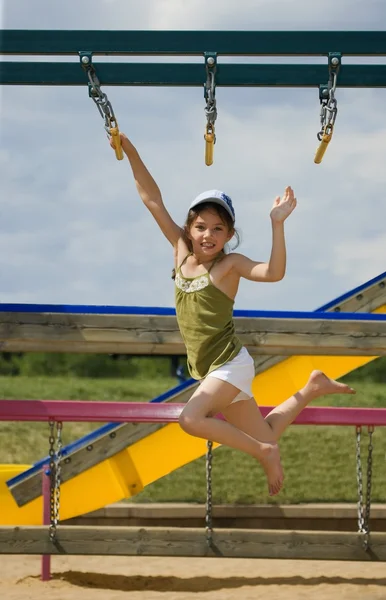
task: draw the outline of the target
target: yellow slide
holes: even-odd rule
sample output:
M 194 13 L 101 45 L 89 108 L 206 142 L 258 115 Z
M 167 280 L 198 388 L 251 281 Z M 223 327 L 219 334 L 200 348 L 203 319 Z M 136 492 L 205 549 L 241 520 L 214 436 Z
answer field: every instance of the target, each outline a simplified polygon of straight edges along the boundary
M 89 512 L 137 494 L 147 485 L 205 454 L 206 450 L 206 442 L 185 434 L 177 424 L 169 424 L 150 435 L 136 442 L 119 453 L 73 478 L 61 485 L 60 510 L 60 518 L 63 520 Z M 253 385 L 254 394 L 259 404 L 270 405 L 279 404 L 305 384 L 311 369 L 322 369 L 331 377 L 338 378 L 376 358 L 371 357 L 292 356 L 256 376 Z M 42 523 L 42 497 L 38 498 L 22 507 L 18 507 L 7 487 L 6 481 L 28 469 L 29 465 L 2 465 L 0 469 L 0 525 L 36 525 Z M 386 314 L 386 304 L 373 312 Z

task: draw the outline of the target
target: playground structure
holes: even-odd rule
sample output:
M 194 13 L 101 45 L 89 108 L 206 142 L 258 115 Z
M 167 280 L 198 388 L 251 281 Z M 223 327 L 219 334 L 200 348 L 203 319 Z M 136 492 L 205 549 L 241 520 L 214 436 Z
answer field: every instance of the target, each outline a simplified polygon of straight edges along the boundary
M 213 532 L 211 524 L 211 442 L 208 453 L 205 442 L 185 435 L 175 422 L 183 403 L 198 384 L 191 380 L 145 406 L 93 403 L 91 415 L 84 403 L 0 400 L 0 420 L 44 420 L 50 423 L 50 456 L 32 467 L 11 465 L 0 471 L 0 498 L 5 509 L 0 535 L 0 553 L 62 554 L 124 554 L 190 556 L 284 557 L 350 560 L 386 560 L 386 533 L 369 534 L 370 498 L 359 497 L 358 522 L 360 535 L 353 533 L 224 530 Z M 205 164 L 212 164 L 217 113 L 216 86 L 297 86 L 318 88 L 321 108 L 321 125 L 315 162 L 320 163 L 333 133 L 337 110 L 336 87 L 386 87 L 386 65 L 344 65 L 344 56 L 386 56 L 386 32 L 155 32 L 37 31 L 3 30 L 2 53 L 7 54 L 78 55 L 81 64 L 58 62 L 1 62 L 0 83 L 14 85 L 86 85 L 116 144 L 117 159 L 122 159 L 117 120 L 108 97 L 100 90 L 102 85 L 164 85 L 203 86 L 206 99 Z M 253 311 L 235 311 L 236 332 L 255 359 L 256 375 L 254 386 L 266 403 L 263 412 L 292 394 L 312 368 L 322 368 L 329 376 L 338 377 L 386 353 L 386 272 L 313 313 L 273 313 Z M 0 310 L 0 340 L 2 351 L 102 352 L 144 354 L 185 354 L 173 309 L 16 305 L 1 305 Z M 59 521 L 134 495 L 150 483 L 207 452 L 208 488 L 206 531 L 161 529 L 111 528 L 106 531 L 62 525 L 57 528 Z M 357 427 L 358 444 L 362 425 L 369 428 L 370 437 L 375 426 L 386 426 L 385 410 L 306 409 L 300 418 L 309 423 L 345 424 Z M 327 65 L 222 64 L 217 60 L 220 55 L 301 55 L 329 57 Z M 127 55 L 203 55 L 205 64 L 157 63 L 95 63 L 92 58 L 100 54 Z M 61 448 L 61 426 L 65 420 L 112 421 L 69 448 Z M 43 567 L 43 578 L 49 578 L 47 555 Z M 133 426 L 138 422 L 147 422 L 144 427 Z M 170 452 L 177 446 L 182 452 Z
M 211 455 L 203 440 L 186 435 L 175 422 L 183 403 L 198 383 L 191 379 L 148 404 L 123 403 L 0 400 L 0 420 L 42 420 L 50 422 L 50 455 L 29 468 L 15 465 L 4 469 L 0 483 L 0 496 L 6 517 L 0 530 L 0 553 L 31 553 L 44 555 L 43 579 L 49 579 L 48 559 L 51 553 L 223 556 L 332 559 L 341 560 L 386 560 L 386 533 L 369 533 L 371 480 L 364 501 L 360 447 L 362 426 L 369 429 L 371 447 L 374 427 L 386 425 L 386 409 L 308 408 L 297 418 L 297 423 L 355 426 L 357 431 L 358 519 L 359 533 L 349 532 L 213 530 L 211 523 Z M 235 311 L 236 330 L 250 342 L 249 350 L 256 355 L 257 375 L 254 383 L 267 403 L 279 403 L 293 393 L 312 368 L 321 368 L 334 377 L 338 377 L 386 352 L 386 272 L 379 276 L 313 312 L 303 314 L 271 313 Z M 173 309 L 115 308 L 115 314 L 111 314 L 112 307 L 63 307 L 24 305 L 2 305 L 0 309 L 0 340 L 4 350 L 25 351 L 43 347 L 52 351 L 100 351 L 100 345 L 133 343 L 133 321 L 137 323 L 138 342 L 148 352 L 148 335 L 154 335 L 154 331 L 172 331 L 176 353 L 181 351 L 178 333 L 173 330 Z M 64 520 L 134 495 L 149 483 L 206 453 L 209 467 L 206 535 L 203 529 L 135 528 L 96 528 L 59 525 L 59 510 L 53 508 L 60 497 L 60 519 Z M 69 420 L 112 421 L 108 425 L 63 449 L 60 444 L 62 423 Z M 309 355 L 283 356 L 292 353 L 299 335 L 305 337 L 309 331 L 313 332 L 306 345 L 302 343 L 297 351 L 303 354 L 305 346 Z M 152 353 L 165 353 L 159 339 L 152 347 Z M 281 356 L 267 354 L 280 347 Z M 276 323 L 274 335 L 266 323 Z M 263 336 L 275 335 L 275 344 Z M 270 411 L 270 406 L 262 406 L 263 415 Z M 51 480 L 46 476 L 47 464 L 50 468 Z M 341 329 L 335 337 L 337 323 Z M 139 428 L 137 422 L 147 423 Z
M 386 56 L 386 31 L 136 31 L 90 31 L 2 30 L 2 53 L 8 55 L 74 55 L 79 57 L 80 64 L 59 62 L 0 62 L 0 83 L 10 85 L 88 85 L 89 96 L 93 99 L 105 123 L 105 130 L 114 138 L 117 160 L 123 159 L 117 119 L 108 97 L 101 89 L 101 85 L 199 86 L 204 88 L 206 125 L 205 130 L 205 161 L 208 166 L 212 164 L 214 147 L 216 141 L 215 124 L 218 114 L 216 91 L 217 86 L 317 87 L 319 91 L 320 115 L 320 128 L 317 134 L 319 142 L 314 161 L 319 165 L 332 138 L 337 114 L 336 90 L 340 87 L 386 87 L 386 65 L 344 64 L 344 56 Z M 303 64 L 228 64 L 217 61 L 221 55 L 230 56 L 327 56 L 327 65 Z M 202 56 L 205 64 L 161 63 L 95 63 L 92 58 L 99 55 L 124 56 Z

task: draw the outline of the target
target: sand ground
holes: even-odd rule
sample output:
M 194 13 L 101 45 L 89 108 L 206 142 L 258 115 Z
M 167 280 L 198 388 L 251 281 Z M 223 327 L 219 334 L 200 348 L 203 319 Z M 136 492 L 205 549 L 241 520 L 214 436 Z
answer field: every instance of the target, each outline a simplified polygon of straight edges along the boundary
M 297 599 L 328 600 L 386 600 L 386 567 L 384 563 L 343 562 L 243 559 L 131 557 L 108 557 L 86 556 L 52 557 L 52 579 L 49 583 L 40 581 L 40 556 L 1 556 L 0 569 L 0 599 L 5 600 L 119 600 L 127 599 L 134 600 L 245 600 L 264 598 L 271 600 L 293 600 Z

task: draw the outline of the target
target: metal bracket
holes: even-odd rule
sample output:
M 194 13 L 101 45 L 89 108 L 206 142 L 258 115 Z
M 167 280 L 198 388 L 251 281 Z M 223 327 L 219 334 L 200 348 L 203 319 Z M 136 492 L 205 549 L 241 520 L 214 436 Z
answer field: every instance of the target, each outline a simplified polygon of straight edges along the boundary
M 205 65 L 207 76 L 207 80 L 204 85 L 204 95 L 205 99 L 208 99 L 209 92 L 207 88 L 208 82 L 208 77 L 210 73 L 213 73 L 215 83 L 215 79 L 217 67 L 217 52 L 205 52 L 204 55 L 205 61 Z M 215 96 L 215 86 L 214 84 L 213 96 Z
M 330 52 L 328 55 L 328 66 L 330 71 L 335 71 L 336 73 L 337 74 L 341 65 L 342 60 L 342 54 L 339 52 Z
M 93 55 L 91 51 L 80 51 L 79 53 L 80 63 L 82 68 L 88 76 L 88 73 L 91 69 L 95 74 L 95 69 L 92 62 Z M 88 85 L 88 89 L 89 97 L 94 99 L 96 93 L 92 85 L 89 80 Z
M 321 103 L 324 100 L 328 100 L 329 96 L 329 92 L 331 85 L 331 77 L 333 73 L 337 76 L 340 69 L 342 56 L 340 52 L 332 52 L 328 54 L 328 67 L 330 76 L 329 81 L 325 84 L 321 84 L 319 87 L 319 99 Z

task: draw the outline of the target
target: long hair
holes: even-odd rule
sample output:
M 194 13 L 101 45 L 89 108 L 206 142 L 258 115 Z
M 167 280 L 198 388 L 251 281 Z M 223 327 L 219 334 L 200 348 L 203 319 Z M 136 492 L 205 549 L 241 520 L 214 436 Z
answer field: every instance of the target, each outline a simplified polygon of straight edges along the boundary
M 208 210 L 215 211 L 223 223 L 227 226 L 228 230 L 232 235 L 231 239 L 235 239 L 235 242 L 230 247 L 229 242 L 224 246 L 223 252 L 224 256 L 230 251 L 234 251 L 240 243 L 240 235 L 235 227 L 234 222 L 226 209 L 222 205 L 209 201 L 200 204 L 197 206 L 189 210 L 183 229 L 182 237 L 190 252 L 192 251 L 192 243 L 188 236 L 188 232 L 190 231 L 191 227 L 195 220 L 203 211 Z M 172 270 L 172 279 L 175 279 L 175 269 Z

